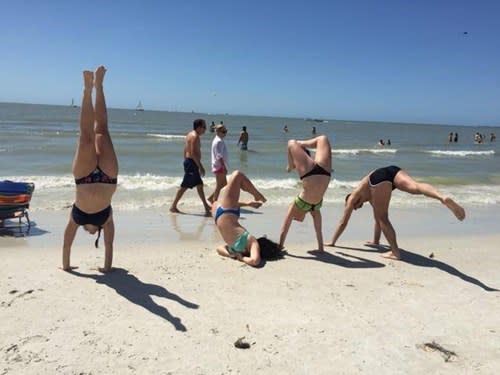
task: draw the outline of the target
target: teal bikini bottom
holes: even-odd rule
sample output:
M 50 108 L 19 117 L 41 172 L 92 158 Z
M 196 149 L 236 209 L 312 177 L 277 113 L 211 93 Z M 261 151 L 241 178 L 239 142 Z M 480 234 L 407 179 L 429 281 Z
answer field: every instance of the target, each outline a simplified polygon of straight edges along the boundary
M 245 231 L 238 236 L 231 246 L 228 247 L 229 254 L 230 253 L 242 253 L 245 251 L 248 240 L 249 232 L 245 230 Z

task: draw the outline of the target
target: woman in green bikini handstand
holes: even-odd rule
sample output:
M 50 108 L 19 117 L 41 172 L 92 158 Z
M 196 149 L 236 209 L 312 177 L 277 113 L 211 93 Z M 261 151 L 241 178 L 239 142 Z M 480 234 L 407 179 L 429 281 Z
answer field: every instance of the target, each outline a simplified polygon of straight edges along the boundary
M 308 211 L 312 216 L 318 244 L 318 251 L 323 251 L 322 220 L 320 209 L 322 205 L 323 197 L 329 185 L 332 167 L 331 152 L 331 147 L 328 139 L 325 134 L 311 139 L 302 141 L 296 140 L 290 140 L 288 143 L 288 161 L 287 172 L 296 169 L 298 175 L 302 181 L 303 190 L 289 207 L 281 230 L 280 241 L 280 247 L 283 248 L 292 220 L 302 222 Z M 308 148 L 316 149 L 314 160 L 310 155 Z
M 237 170 L 231 174 L 226 188 L 221 191 L 217 201 L 213 202 L 212 207 L 212 216 L 214 217 L 216 225 L 220 233 L 227 245 L 218 247 L 217 252 L 222 256 L 234 258 L 252 266 L 256 266 L 260 265 L 262 259 L 275 259 L 279 257 L 281 252 L 277 244 L 263 237 L 257 239 L 239 224 L 240 207 L 247 206 L 258 208 L 267 200 L 255 187 L 245 174 Z M 241 189 L 242 190 L 254 196 L 254 201 L 243 202 L 239 201 Z

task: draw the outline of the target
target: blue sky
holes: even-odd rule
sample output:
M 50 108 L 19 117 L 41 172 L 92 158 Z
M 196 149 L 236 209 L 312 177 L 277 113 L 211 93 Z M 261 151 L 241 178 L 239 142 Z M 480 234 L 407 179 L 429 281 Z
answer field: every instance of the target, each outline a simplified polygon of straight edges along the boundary
M 0 26 L 0 102 L 66 104 L 81 98 L 81 70 L 102 65 L 107 66 L 106 94 L 109 107 L 134 108 L 140 99 L 145 109 L 172 110 L 238 114 L 477 125 L 500 125 L 500 0 L 347 1 L 189 1 L 45 1 L 4 1 Z

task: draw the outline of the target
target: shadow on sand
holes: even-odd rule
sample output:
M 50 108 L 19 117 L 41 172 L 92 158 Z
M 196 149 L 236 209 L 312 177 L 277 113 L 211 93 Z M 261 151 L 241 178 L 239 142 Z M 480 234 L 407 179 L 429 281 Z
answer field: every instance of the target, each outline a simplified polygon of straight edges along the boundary
M 16 238 L 21 237 L 30 237 L 39 236 L 44 234 L 49 233 L 48 231 L 38 228 L 36 222 L 32 221 L 30 227 L 25 223 L 19 224 L 17 221 L 5 220 L 0 224 L 0 237 L 12 237 Z
M 115 290 L 120 295 L 131 302 L 142 307 L 152 313 L 168 321 L 179 331 L 188 331 L 182 323 L 180 319 L 171 315 L 168 310 L 164 307 L 155 303 L 151 296 L 163 297 L 175 301 L 188 308 L 197 309 L 199 305 L 186 301 L 177 295 L 170 292 L 163 287 L 153 284 L 144 283 L 125 269 L 115 267 L 114 271 L 106 274 L 86 274 L 73 270 L 68 272 L 79 277 L 93 279 L 96 283 L 105 285 Z
M 401 257 L 401 261 L 415 266 L 436 268 L 449 274 L 458 277 L 464 281 L 475 285 L 482 288 L 486 291 L 492 292 L 496 292 L 500 290 L 492 288 L 486 285 L 479 280 L 463 273 L 454 267 L 441 261 L 426 257 L 416 253 L 400 248 Z M 390 246 L 380 245 L 365 245 L 371 249 L 352 249 L 355 250 L 369 252 L 385 252 L 389 250 Z
M 304 256 L 294 255 L 286 252 L 285 256 L 295 258 L 309 260 L 314 260 L 336 265 L 341 266 L 347 268 L 356 268 L 360 269 L 365 268 L 381 268 L 386 266 L 384 264 L 341 252 L 336 252 L 344 257 L 340 257 L 326 251 L 320 252 L 316 250 L 311 250 L 307 252 L 312 256 Z M 359 250 L 363 249 L 351 248 L 344 248 L 346 249 Z M 353 258 L 354 260 L 346 259 L 348 258 Z

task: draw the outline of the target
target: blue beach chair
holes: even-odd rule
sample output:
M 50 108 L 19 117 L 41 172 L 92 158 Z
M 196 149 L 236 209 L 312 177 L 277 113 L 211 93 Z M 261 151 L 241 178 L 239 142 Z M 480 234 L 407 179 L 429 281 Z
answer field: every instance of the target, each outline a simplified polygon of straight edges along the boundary
M 29 206 L 35 186 L 33 183 L 19 182 L 14 182 L 5 180 L 7 181 L 0 181 L 0 223 L 5 227 L 5 220 L 10 219 L 18 219 L 21 228 L 22 218 L 26 218 L 28 228 L 27 231 L 28 233 L 31 225 L 28 213 Z

